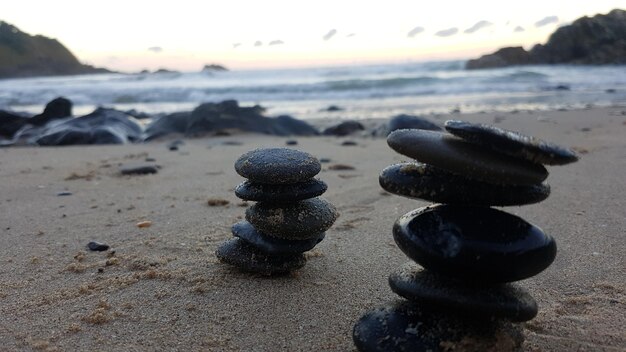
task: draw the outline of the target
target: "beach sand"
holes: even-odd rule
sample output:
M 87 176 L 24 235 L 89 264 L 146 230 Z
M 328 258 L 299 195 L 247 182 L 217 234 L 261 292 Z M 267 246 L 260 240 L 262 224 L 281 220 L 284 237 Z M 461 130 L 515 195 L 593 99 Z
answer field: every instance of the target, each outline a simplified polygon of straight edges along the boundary
M 324 241 L 308 254 L 309 260 L 305 268 L 288 277 L 268 278 L 242 273 L 218 261 L 213 252 L 222 241 L 231 237 L 230 226 L 243 218 L 246 204 L 235 197 L 232 189 L 242 180 L 232 166 L 240 154 L 257 147 L 284 146 L 286 138 L 251 135 L 224 137 L 187 140 L 179 151 L 168 151 L 165 142 L 120 146 L 86 146 L 47 148 L 4 148 L 0 152 L 0 350 L 55 351 L 94 350 L 267 351 L 352 351 L 352 325 L 367 311 L 398 298 L 387 286 L 388 274 L 409 259 L 395 246 L 391 233 L 392 224 L 400 215 L 429 203 L 384 193 L 378 184 L 378 175 L 385 166 L 407 159 L 388 148 L 384 139 L 319 137 L 299 138 L 298 148 L 321 158 L 332 159 L 318 176 L 330 185 L 325 197 L 342 213 Z M 549 168 L 552 194 L 545 202 L 529 206 L 504 208 L 539 226 L 557 239 L 559 250 L 554 264 L 536 277 L 519 282 L 540 302 L 540 314 L 525 326 L 525 351 L 626 351 L 626 108 L 615 107 L 568 111 L 437 115 L 439 123 L 451 118 L 498 125 L 576 149 L 582 154 L 579 163 Z M 156 175 L 120 176 L 118 165 L 142 161 L 151 156 L 162 168 Z M 109 252 L 92 252 L 85 248 L 92 239 L 112 246 Z M 336 164 L 352 165 L 355 170 L 330 170 Z M 346 138 L 357 142 L 358 146 L 340 146 Z M 140 221 L 151 221 L 151 227 L 138 228 Z M 73 193 L 67 197 L 56 195 L 64 190 Z

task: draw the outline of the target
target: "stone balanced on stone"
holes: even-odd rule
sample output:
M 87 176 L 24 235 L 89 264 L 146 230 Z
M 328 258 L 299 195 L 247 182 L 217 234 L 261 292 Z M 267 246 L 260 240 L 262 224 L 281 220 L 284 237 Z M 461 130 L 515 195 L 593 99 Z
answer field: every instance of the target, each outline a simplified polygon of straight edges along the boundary
M 393 237 L 398 246 L 412 261 L 390 275 L 389 282 L 392 291 L 405 299 L 367 313 L 355 324 L 352 340 L 360 351 L 509 351 L 518 349 L 523 341 L 521 329 L 513 323 L 533 319 L 538 311 L 537 303 L 526 290 L 512 282 L 532 277 L 547 268 L 556 257 L 556 244 L 553 238 L 537 227 L 516 216 L 490 207 L 532 204 L 546 199 L 550 193 L 550 186 L 544 181 L 549 174 L 542 164 L 561 165 L 576 161 L 578 157 L 574 152 L 532 137 L 490 126 L 457 121 L 446 121 L 445 128 L 451 134 L 421 130 L 398 130 L 389 135 L 387 142 L 392 149 L 418 161 L 393 165 L 383 170 L 379 178 L 380 185 L 387 191 L 403 196 L 441 203 L 414 210 L 400 217 L 394 224 Z
M 236 187 L 235 194 L 241 199 L 258 202 L 246 210 L 246 220 L 232 225 L 232 234 L 236 237 L 225 242 L 218 247 L 216 254 L 221 261 L 235 266 L 244 271 L 268 275 L 285 274 L 303 267 L 307 261 L 303 253 L 313 248 L 324 239 L 326 230 L 330 228 L 339 215 L 336 208 L 326 200 L 318 197 L 327 190 L 327 186 L 323 181 L 313 178 L 321 171 L 321 163 L 308 153 L 286 148 L 254 149 L 242 155 L 235 163 L 235 172 L 248 179 Z

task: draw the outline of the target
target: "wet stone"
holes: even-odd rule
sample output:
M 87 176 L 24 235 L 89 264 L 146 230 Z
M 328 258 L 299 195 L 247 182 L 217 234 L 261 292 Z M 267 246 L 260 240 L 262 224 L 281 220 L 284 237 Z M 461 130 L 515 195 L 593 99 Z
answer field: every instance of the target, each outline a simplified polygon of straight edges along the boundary
M 323 233 L 317 237 L 307 240 L 300 240 L 296 241 L 277 238 L 258 231 L 247 221 L 240 221 L 231 227 L 233 235 L 247 242 L 251 245 L 266 253 L 277 255 L 296 254 L 305 252 L 312 249 L 325 238 L 325 234 Z
M 498 283 L 517 281 L 537 275 L 552 263 L 556 255 L 556 244 L 553 238 L 547 235 L 539 228 L 514 215 L 491 208 L 449 205 L 444 204 L 420 208 L 403 215 L 394 223 L 393 235 L 397 245 L 407 256 L 428 270 L 467 281 Z
M 339 215 L 335 207 L 327 201 L 321 198 L 313 198 L 293 203 L 288 204 L 261 202 L 255 204 L 246 210 L 246 220 L 252 224 L 257 230 L 276 237 L 291 240 L 303 240 L 315 238 L 331 227 Z
M 460 316 L 430 311 L 408 301 L 396 301 L 384 307 L 378 308 L 367 313 L 355 324 L 353 331 L 353 340 L 358 350 L 364 352 L 382 352 L 403 351 L 407 352 L 470 351 L 494 351 L 505 352 L 518 350 L 523 342 L 523 335 L 520 328 L 505 321 L 478 320 Z
M 536 203 L 546 199 L 550 193 L 550 186 L 546 183 L 531 185 L 516 185 L 492 184 L 472 179 L 459 175 L 454 174 L 427 164 L 417 163 L 404 163 L 392 165 L 384 169 L 379 178 L 380 186 L 389 192 L 411 198 L 417 198 L 439 203 L 466 205 L 499 206 L 522 205 Z
M 445 128 L 448 132 L 461 138 L 469 142 L 485 146 L 493 150 L 513 157 L 520 158 L 536 163 L 551 165 L 562 165 L 574 162 L 578 160 L 578 156 L 574 151 L 539 139 L 531 136 L 489 125 L 481 124 L 476 124 L 463 121 L 453 120 L 448 120 L 445 124 Z
M 404 155 L 415 159 L 420 162 L 429 164 L 456 174 L 490 183 L 501 184 L 517 184 L 530 185 L 539 184 L 547 178 L 548 172 L 542 165 L 505 155 L 445 133 L 422 130 L 398 130 L 391 133 L 387 139 L 388 145 L 397 152 Z
M 109 249 L 110 247 L 109 245 L 101 243 L 94 241 L 92 241 L 87 244 L 87 248 L 92 251 L 105 251 Z
M 121 166 L 119 170 L 122 175 L 132 175 L 153 174 L 157 173 L 159 168 L 158 165 L 145 163 L 138 163 L 136 164 L 129 164 Z
M 216 251 L 216 255 L 220 261 L 235 266 L 243 271 L 265 275 L 282 275 L 301 268 L 306 264 L 306 258 L 301 254 L 288 255 L 284 256 L 269 255 L 261 251 L 240 238 L 233 238 L 221 244 Z
M 237 186 L 235 189 L 236 196 L 244 200 L 266 202 L 292 202 L 316 197 L 324 193 L 327 189 L 326 183 L 320 180 L 315 179 L 311 179 L 303 182 L 289 184 L 277 185 L 258 183 L 250 181 L 245 181 Z
M 303 182 L 309 180 L 321 171 L 321 164 L 316 158 L 309 154 L 301 151 L 285 148 L 266 148 L 264 149 L 255 149 L 244 154 L 235 162 L 235 169 L 238 174 L 254 182 L 270 184 L 283 184 Z
M 439 309 L 455 314 L 464 314 L 475 317 L 479 317 L 487 319 L 492 317 L 503 318 L 518 322 L 527 321 L 535 317 L 538 311 L 537 303 L 527 291 L 521 287 L 514 284 L 476 285 L 435 274 L 422 268 L 416 264 L 411 262 L 404 265 L 389 276 L 389 284 L 393 292 L 407 299 L 420 305 Z

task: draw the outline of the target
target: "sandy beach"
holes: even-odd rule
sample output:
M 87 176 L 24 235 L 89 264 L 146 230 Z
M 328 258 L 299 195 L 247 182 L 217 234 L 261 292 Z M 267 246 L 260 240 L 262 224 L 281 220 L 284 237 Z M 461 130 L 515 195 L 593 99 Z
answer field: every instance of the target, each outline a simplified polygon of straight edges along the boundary
M 288 138 L 254 135 L 188 139 L 177 151 L 169 151 L 165 141 L 119 146 L 24 147 L 0 148 L 0 350 L 74 351 L 147 350 L 190 351 L 353 351 L 352 326 L 365 312 L 399 298 L 388 288 L 387 277 L 394 269 L 409 260 L 394 244 L 391 234 L 392 223 L 402 214 L 429 203 L 385 193 L 378 184 L 378 175 L 385 166 L 408 159 L 390 150 L 383 138 L 349 137 L 300 137 L 295 148 L 330 160 L 318 176 L 330 186 L 324 196 L 342 213 L 324 241 L 308 254 L 308 264 L 292 276 L 269 278 L 242 273 L 218 261 L 213 252 L 222 241 L 231 237 L 230 226 L 243 218 L 247 204 L 234 197 L 233 188 L 244 179 L 234 172 L 233 163 L 242 153 L 258 147 L 283 146 Z M 623 106 L 569 111 L 492 113 L 439 115 L 432 119 L 440 123 L 450 118 L 498 125 L 578 150 L 581 161 L 567 166 L 549 168 L 552 193 L 546 201 L 528 206 L 503 208 L 536 225 L 557 239 L 558 253 L 554 264 L 537 276 L 519 283 L 530 291 L 540 305 L 539 316 L 524 325 L 524 351 L 626 351 L 626 176 L 626 110 Z M 149 156 L 162 168 L 154 175 L 120 176 L 118 166 L 143 161 Z M 107 252 L 90 252 L 85 246 L 92 240 L 112 246 Z M 337 164 L 353 166 L 354 170 L 333 170 Z M 356 146 L 340 146 L 347 139 L 358 142 Z M 150 220 L 151 227 L 138 228 L 137 223 Z

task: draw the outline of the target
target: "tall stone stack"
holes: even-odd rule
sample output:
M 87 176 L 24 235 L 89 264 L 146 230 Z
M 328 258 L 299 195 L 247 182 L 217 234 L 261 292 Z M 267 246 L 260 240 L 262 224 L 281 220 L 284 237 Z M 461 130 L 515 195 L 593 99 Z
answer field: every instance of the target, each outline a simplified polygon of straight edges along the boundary
M 307 261 L 303 253 L 313 248 L 324 239 L 326 230 L 330 228 L 338 216 L 337 208 L 319 196 L 327 190 L 327 185 L 321 180 L 314 178 L 321 170 L 321 164 L 316 158 L 307 153 L 287 148 L 267 148 L 252 150 L 242 155 L 235 163 L 235 172 L 248 179 L 236 187 L 235 194 L 241 199 L 258 202 L 246 210 L 246 220 L 232 225 L 232 233 L 235 238 L 228 240 L 218 247 L 216 254 L 221 261 L 235 266 L 242 270 L 266 275 L 285 274 L 303 267 Z
M 537 275 L 552 263 L 556 255 L 556 244 L 553 238 L 537 227 L 516 216 L 490 207 L 522 205 L 540 202 L 550 195 L 550 187 L 544 181 L 549 174 L 542 164 L 559 165 L 570 163 L 579 159 L 574 152 L 532 137 L 490 126 L 448 120 L 444 126 L 449 133 L 420 130 L 398 130 L 389 135 L 387 142 L 392 149 L 417 161 L 392 165 L 384 169 L 379 178 L 380 185 L 389 192 L 411 198 L 417 198 L 439 203 L 414 210 L 400 217 L 392 227 L 395 243 L 412 261 L 391 274 L 388 281 L 392 291 L 405 299 L 367 313 L 354 326 L 353 339 L 359 351 L 512 351 L 520 348 L 523 338 L 520 327 L 513 323 L 526 321 L 535 317 L 538 311 L 537 303 L 527 291 L 513 282 Z

